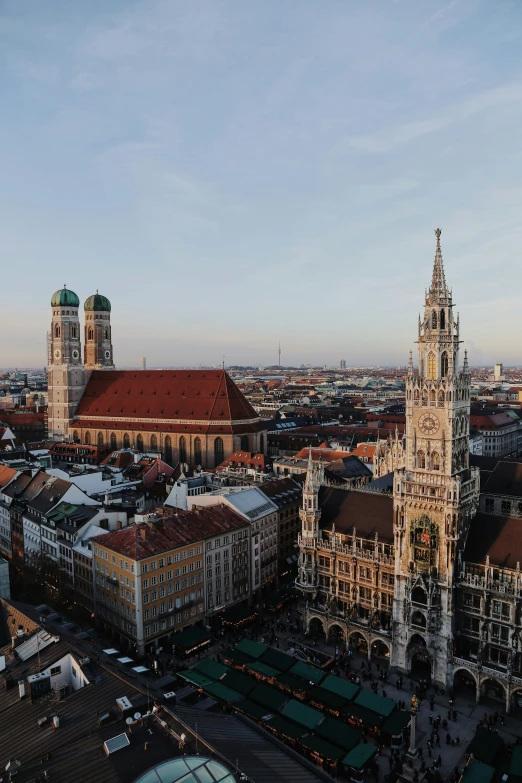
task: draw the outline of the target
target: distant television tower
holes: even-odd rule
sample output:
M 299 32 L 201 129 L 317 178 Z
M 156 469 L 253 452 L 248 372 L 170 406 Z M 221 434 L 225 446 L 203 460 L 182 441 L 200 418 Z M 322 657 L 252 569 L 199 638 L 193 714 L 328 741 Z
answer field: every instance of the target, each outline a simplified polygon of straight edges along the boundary
M 280 369 L 281 367 L 281 346 L 279 341 L 278 354 L 278 363 Z

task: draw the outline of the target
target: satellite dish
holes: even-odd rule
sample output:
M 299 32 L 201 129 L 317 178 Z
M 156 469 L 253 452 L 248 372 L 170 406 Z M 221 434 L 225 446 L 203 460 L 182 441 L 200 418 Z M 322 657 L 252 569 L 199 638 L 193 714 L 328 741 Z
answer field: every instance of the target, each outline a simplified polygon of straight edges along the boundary
M 133 722 L 133 718 L 129 716 L 129 717 L 126 718 L 126 721 L 127 725 L 131 725 Z
M 136 712 L 134 715 L 134 720 L 139 721 L 141 717 L 141 713 L 140 712 Z

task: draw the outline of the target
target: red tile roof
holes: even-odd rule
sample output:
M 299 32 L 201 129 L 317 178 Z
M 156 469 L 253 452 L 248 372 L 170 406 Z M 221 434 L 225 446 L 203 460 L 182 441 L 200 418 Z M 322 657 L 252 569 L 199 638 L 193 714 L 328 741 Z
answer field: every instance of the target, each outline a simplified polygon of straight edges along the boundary
M 0 489 L 6 486 L 9 482 L 13 480 L 17 473 L 17 471 L 6 466 L 0 466 Z
M 257 420 L 258 416 L 224 370 L 159 370 L 155 371 L 93 371 L 77 410 L 76 416 L 80 421 L 90 416 L 98 420 L 116 418 L 132 421 L 137 418 L 144 419 L 194 421 L 209 423 L 228 423 L 232 421 Z
M 322 460 L 325 464 L 331 462 L 342 459 L 349 456 L 349 452 L 341 451 L 337 451 L 327 448 L 312 448 L 312 460 L 317 461 Z M 300 450 L 295 456 L 294 459 L 299 460 L 308 460 L 309 458 L 310 449 L 305 447 Z
M 216 471 L 221 471 L 225 470 L 229 467 L 236 468 L 239 464 L 243 467 L 265 471 L 267 466 L 266 463 L 268 458 L 269 465 L 271 468 L 272 460 L 263 454 L 240 451 L 236 451 L 225 460 L 221 464 L 217 466 Z
M 159 519 L 149 522 L 139 523 L 123 529 L 97 537 L 93 540 L 109 550 L 138 561 L 221 534 L 242 529 L 249 525 L 246 521 L 228 506 L 218 504 L 207 507 L 195 507 L 195 510 L 174 512 L 170 509 L 164 509 L 165 515 Z

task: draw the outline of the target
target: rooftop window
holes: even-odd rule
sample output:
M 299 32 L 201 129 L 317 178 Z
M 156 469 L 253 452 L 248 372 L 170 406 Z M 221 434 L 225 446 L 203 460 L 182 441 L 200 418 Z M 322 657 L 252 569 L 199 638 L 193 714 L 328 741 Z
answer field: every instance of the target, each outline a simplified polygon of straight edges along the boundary
M 134 783 L 177 783 L 177 781 L 189 781 L 193 783 L 207 783 L 212 780 L 218 783 L 235 783 L 235 778 L 229 770 L 222 764 L 212 759 L 201 757 L 186 756 L 160 764 L 138 778 Z

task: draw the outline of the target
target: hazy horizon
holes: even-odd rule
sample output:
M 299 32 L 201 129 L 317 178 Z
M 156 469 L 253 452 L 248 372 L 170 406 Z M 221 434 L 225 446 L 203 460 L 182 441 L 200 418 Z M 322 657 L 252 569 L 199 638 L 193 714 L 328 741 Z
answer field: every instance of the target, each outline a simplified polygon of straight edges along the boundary
M 417 319 L 430 278 L 435 248 L 434 228 L 440 227 L 447 283 L 453 290 L 464 343 L 473 366 L 522 365 L 520 333 L 521 240 L 522 3 L 467 0 L 336 2 L 273 0 L 254 1 L 107 0 L 103 4 L 4 0 L 0 13 L 3 115 L 0 133 L 3 280 L 4 288 L 1 364 L 13 367 L 44 366 L 53 292 L 66 283 L 83 301 L 97 289 L 111 300 L 115 366 L 139 366 L 142 355 L 150 366 L 227 365 L 276 365 L 279 340 L 284 364 L 403 366 L 417 337 Z

